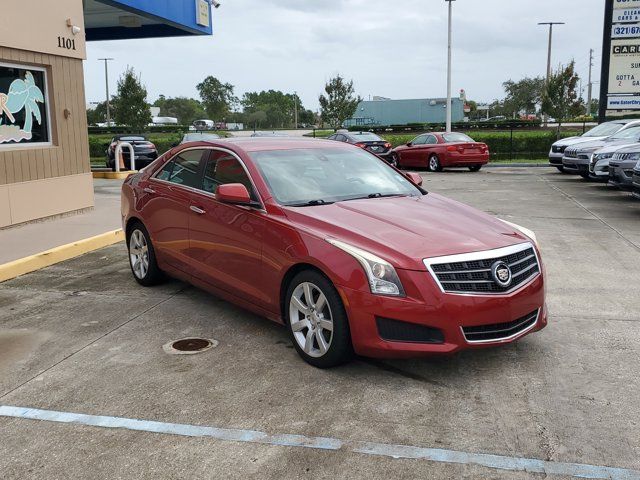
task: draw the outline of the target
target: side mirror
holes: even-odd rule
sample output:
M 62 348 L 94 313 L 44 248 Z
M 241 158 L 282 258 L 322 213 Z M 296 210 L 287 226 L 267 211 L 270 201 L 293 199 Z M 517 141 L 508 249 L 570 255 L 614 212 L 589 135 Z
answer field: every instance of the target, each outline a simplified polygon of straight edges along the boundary
M 411 147 L 412 146 L 412 142 L 407 142 L 406 145 L 407 147 Z
M 417 173 L 413 172 L 406 172 L 405 175 L 407 179 L 413 183 L 418 186 L 420 186 L 423 184 L 423 180 L 421 176 Z
M 221 184 L 217 189 L 216 194 L 216 198 L 220 201 L 225 203 L 243 205 L 248 205 L 252 203 L 249 192 L 245 186 L 239 183 Z

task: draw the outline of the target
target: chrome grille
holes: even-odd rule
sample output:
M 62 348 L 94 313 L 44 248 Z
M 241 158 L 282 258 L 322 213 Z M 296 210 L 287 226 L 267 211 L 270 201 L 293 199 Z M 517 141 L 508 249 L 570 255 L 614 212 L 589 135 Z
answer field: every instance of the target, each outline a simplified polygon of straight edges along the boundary
M 619 161 L 631 160 L 634 158 L 631 158 L 638 155 L 638 153 L 616 153 L 613 155 L 613 159 Z
M 564 152 L 564 156 L 568 158 L 578 158 L 578 150 L 575 148 L 567 148 Z
M 535 325 L 539 315 L 539 308 L 529 314 L 510 322 L 469 327 L 461 327 L 467 343 L 475 343 L 492 342 L 504 340 L 514 337 L 530 329 Z
M 515 290 L 531 280 L 541 272 L 536 252 L 531 242 L 494 250 L 427 259 L 423 260 L 443 292 L 462 294 L 504 294 Z M 508 265 L 512 273 L 512 281 L 509 286 L 503 287 L 494 280 L 492 273 L 492 267 L 495 263 L 501 261 Z

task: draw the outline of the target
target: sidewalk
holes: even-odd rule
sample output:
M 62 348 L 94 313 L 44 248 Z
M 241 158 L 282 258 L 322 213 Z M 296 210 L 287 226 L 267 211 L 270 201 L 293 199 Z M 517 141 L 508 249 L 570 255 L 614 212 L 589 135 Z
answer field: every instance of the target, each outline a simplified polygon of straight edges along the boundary
M 120 217 L 120 192 L 122 181 L 94 179 L 95 208 L 90 212 L 46 220 L 0 230 L 0 265 L 54 248 L 121 228 Z

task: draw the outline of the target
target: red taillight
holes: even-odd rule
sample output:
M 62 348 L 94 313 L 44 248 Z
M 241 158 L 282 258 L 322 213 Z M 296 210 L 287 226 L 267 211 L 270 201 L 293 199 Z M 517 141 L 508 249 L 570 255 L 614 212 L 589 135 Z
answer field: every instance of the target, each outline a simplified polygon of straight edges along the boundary
M 457 151 L 457 148 L 454 146 L 448 146 L 446 151 L 453 152 Z
M 155 144 L 154 144 L 150 142 L 149 143 L 149 147 L 155 149 L 156 149 L 156 148 Z
M 117 142 L 113 142 L 109 145 L 109 149 L 111 150 L 114 150 L 117 144 Z
M 392 147 L 392 145 L 391 144 L 387 142 L 387 143 L 384 144 L 384 147 L 388 149 Z
M 366 148 L 366 144 L 362 143 L 358 143 L 354 144 L 354 145 L 360 148 Z

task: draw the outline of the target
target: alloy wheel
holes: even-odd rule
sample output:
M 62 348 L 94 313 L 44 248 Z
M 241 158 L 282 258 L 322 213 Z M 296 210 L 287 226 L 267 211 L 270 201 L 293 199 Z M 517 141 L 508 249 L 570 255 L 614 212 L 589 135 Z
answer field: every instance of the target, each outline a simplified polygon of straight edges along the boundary
M 438 158 L 434 155 L 432 155 L 429 159 L 429 169 L 433 172 L 437 171 L 439 168 L 439 162 Z
M 145 278 L 149 269 L 149 252 L 146 238 L 143 232 L 137 229 L 131 233 L 129 244 L 129 252 L 131 265 L 135 276 L 141 280 Z
M 334 323 L 331 309 L 325 295 L 319 287 L 309 282 L 303 282 L 296 287 L 291 296 L 289 308 L 289 319 L 294 338 L 300 348 L 308 355 L 315 358 L 323 357 L 329 349 L 333 338 Z

